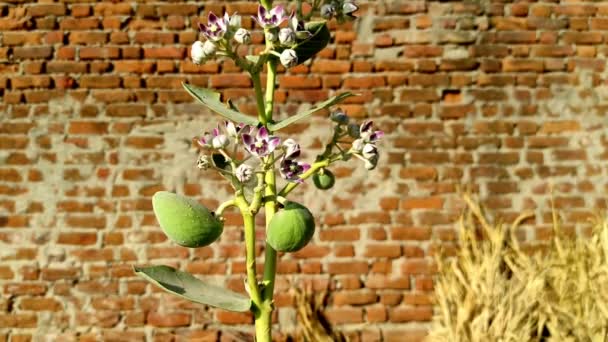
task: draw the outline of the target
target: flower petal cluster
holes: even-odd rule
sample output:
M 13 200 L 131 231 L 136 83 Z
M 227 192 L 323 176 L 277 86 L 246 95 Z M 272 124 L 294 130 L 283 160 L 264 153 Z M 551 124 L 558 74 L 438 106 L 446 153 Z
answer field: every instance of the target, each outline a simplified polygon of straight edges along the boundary
M 251 16 L 262 28 L 267 29 L 277 27 L 281 24 L 288 19 L 288 17 L 285 11 L 284 6 L 280 5 L 275 7 L 268 11 L 261 4 L 258 8 L 258 12 L 257 16 Z
M 217 41 L 221 40 L 228 31 L 228 29 L 230 22 L 230 16 L 226 12 L 222 18 L 217 16 L 212 12 L 209 12 L 208 16 L 208 20 L 206 25 L 199 22 L 199 28 L 205 37 L 209 40 L 217 42 Z
M 270 135 L 265 127 L 260 127 L 254 137 L 253 131 L 242 134 L 242 140 L 245 146 L 245 149 L 251 154 L 259 158 L 262 158 L 268 155 L 274 151 L 280 143 L 280 138 Z
M 363 123 L 359 128 L 358 135 L 358 139 L 354 140 L 350 151 L 365 161 L 365 167 L 369 170 L 374 169 L 377 165 L 379 154 L 376 144 L 383 136 L 384 132 L 374 129 L 373 125 L 373 121 L 369 120 Z
M 359 9 L 354 0 L 332 0 L 323 5 L 320 10 L 322 17 L 326 19 L 330 19 L 335 16 L 339 23 L 353 20 L 357 18 L 352 14 Z
M 283 146 L 282 146 L 284 153 L 279 166 L 279 171 L 282 177 L 288 181 L 293 182 L 302 182 L 299 176 L 310 168 L 309 164 L 297 161 L 297 158 L 300 156 L 301 152 L 300 146 L 292 139 L 288 139 L 284 141 Z

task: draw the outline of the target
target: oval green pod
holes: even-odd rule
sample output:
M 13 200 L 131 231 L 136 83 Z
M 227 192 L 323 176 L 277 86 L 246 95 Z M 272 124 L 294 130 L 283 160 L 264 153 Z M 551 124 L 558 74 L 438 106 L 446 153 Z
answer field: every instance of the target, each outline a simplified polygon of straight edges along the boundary
M 322 171 L 317 173 L 313 175 L 313 182 L 314 184 L 318 189 L 325 190 L 329 189 L 333 187 L 335 183 L 335 176 L 328 170 L 324 170 Z
M 309 243 L 315 231 L 315 224 L 313 215 L 307 208 L 297 203 L 291 202 L 287 202 L 282 210 L 275 214 L 268 225 L 266 240 L 271 247 L 280 252 L 294 252 L 299 250 Z
M 173 241 L 181 246 L 193 248 L 206 246 L 217 240 L 223 231 L 223 222 L 217 219 L 212 212 L 194 200 L 166 191 L 162 191 L 155 193 L 152 199 L 153 209 L 157 219 L 164 233 Z

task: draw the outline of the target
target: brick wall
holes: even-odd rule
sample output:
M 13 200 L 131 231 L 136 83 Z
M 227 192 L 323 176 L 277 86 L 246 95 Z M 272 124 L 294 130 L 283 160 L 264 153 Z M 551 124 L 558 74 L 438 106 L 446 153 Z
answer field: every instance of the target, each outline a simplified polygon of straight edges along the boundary
M 392 1 L 363 2 L 362 17 L 355 26 L 336 28 L 334 42 L 313 61 L 280 76 L 279 113 L 294 114 L 301 106 L 348 88 L 361 94 L 343 106 L 353 117 L 372 117 L 388 134 L 381 144 L 382 158 L 378 170 L 368 173 L 357 163 L 340 164 L 332 170 L 340 177 L 334 191 L 324 193 L 306 185 L 293 197 L 315 210 L 319 227 L 312 244 L 300 252 L 280 258 L 277 303 L 281 329 L 288 332 L 294 325 L 290 287 L 311 284 L 316 289 L 332 289 L 327 316 L 358 341 L 415 341 L 425 334 L 431 314 L 432 256 L 440 242 L 448 248 L 455 235 L 452 224 L 462 209 L 458 189 L 472 189 L 495 215 L 509 220 L 527 208 L 536 212 L 518 233 L 530 248 L 549 238 L 551 193 L 568 229 L 584 230 L 584 222 L 596 208 L 605 208 L 608 149 L 605 57 L 608 51 L 608 4 L 598 1 Z M 242 291 L 244 254 L 237 214 L 231 213 L 220 243 L 190 251 L 167 242 L 152 214 L 150 196 L 161 188 L 184 193 L 214 208 L 230 191 L 217 175 L 201 172 L 193 166 L 198 154 L 190 139 L 211 126 L 216 118 L 193 101 L 180 87 L 180 81 L 218 88 L 245 112 L 253 113 L 251 82 L 231 63 L 217 61 L 198 67 L 187 60 L 187 48 L 197 37 L 196 22 L 207 10 L 254 13 L 254 1 L 176 1 L 166 2 L 6 1 L 0 5 L 0 341 L 26 341 L 32 338 L 98 340 L 170 340 L 172 336 L 235 340 L 236 331 L 250 331 L 251 317 L 199 307 L 163 294 L 132 274 L 131 264 L 163 263 L 174 265 Z M 321 114 L 291 130 L 312 159 L 330 133 Z

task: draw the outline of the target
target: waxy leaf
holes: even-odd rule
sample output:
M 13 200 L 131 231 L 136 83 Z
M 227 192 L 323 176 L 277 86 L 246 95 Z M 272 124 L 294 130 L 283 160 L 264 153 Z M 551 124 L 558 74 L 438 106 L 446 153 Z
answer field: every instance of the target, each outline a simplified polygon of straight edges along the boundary
M 312 22 L 305 24 L 306 30 L 312 33 L 312 36 L 298 44 L 294 49 L 298 58 L 298 64 L 301 64 L 314 56 L 326 47 L 331 38 L 331 34 L 324 21 L 319 22 Z
M 194 302 L 208 305 L 231 311 L 240 312 L 244 312 L 249 311 L 251 304 L 251 300 L 245 296 L 227 289 L 206 283 L 196 278 L 192 275 L 186 272 L 179 271 L 169 266 L 159 265 L 161 266 L 141 267 L 134 267 L 135 273 L 166 291 Z
M 220 101 L 220 94 L 211 90 L 194 86 L 186 83 L 181 83 L 188 93 L 208 108 L 226 118 L 236 123 L 243 123 L 254 126 L 257 126 L 258 122 L 257 118 L 253 118 L 228 107 Z
M 320 110 L 334 105 L 342 101 L 347 98 L 353 96 L 357 95 L 349 92 L 346 92 L 339 95 L 332 97 L 325 101 L 314 106 L 306 111 L 297 114 L 281 121 L 275 124 L 269 124 L 270 131 L 276 131 L 286 127 L 298 121 L 307 117 Z

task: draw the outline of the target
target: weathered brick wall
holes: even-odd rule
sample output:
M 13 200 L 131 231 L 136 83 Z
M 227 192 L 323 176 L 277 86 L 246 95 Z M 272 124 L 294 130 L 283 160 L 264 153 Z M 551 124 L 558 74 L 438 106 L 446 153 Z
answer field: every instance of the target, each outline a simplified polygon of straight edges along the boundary
M 284 332 L 294 327 L 293 299 L 286 289 L 311 282 L 316 289 L 332 289 L 327 316 L 357 340 L 414 341 L 424 335 L 431 317 L 432 255 L 436 248 L 432 233 L 448 247 L 455 234 L 451 224 L 462 209 L 458 189 L 473 189 L 494 213 L 509 220 L 527 208 L 536 212 L 520 231 L 530 248 L 549 237 L 551 193 L 568 229 L 576 229 L 597 207 L 605 207 L 608 149 L 605 57 L 608 51 L 608 3 L 600 1 L 394 1 L 364 2 L 362 17 L 354 26 L 337 28 L 334 41 L 317 59 L 280 76 L 279 114 L 294 114 L 300 107 L 346 89 L 362 94 L 343 106 L 352 116 L 373 118 L 388 134 L 381 144 L 382 158 L 378 170 L 368 173 L 357 163 L 341 164 L 333 169 L 340 179 L 334 191 L 324 193 L 306 185 L 294 195 L 317 213 L 318 229 L 313 243 L 303 251 L 280 258 L 276 318 Z M 199 68 L 187 60 L 188 46 L 197 38 L 196 21 L 209 10 L 254 13 L 255 1 L 164 2 L 8 1 L 0 3 L 0 316 L 0 341 L 53 340 L 170 340 L 172 336 L 235 339 L 235 331 L 250 331 L 249 316 L 207 309 L 164 295 L 132 274 L 131 264 L 168 263 L 242 291 L 244 254 L 237 214 L 231 213 L 221 242 L 195 251 L 177 247 L 164 239 L 151 211 L 150 196 L 161 188 L 184 193 L 214 208 L 230 191 L 218 176 L 194 168 L 197 152 L 190 139 L 213 125 L 215 118 L 180 89 L 180 81 L 218 88 L 249 114 L 254 110 L 250 80 L 229 62 L 210 62 Z M 330 133 L 321 114 L 291 130 L 312 159 Z

